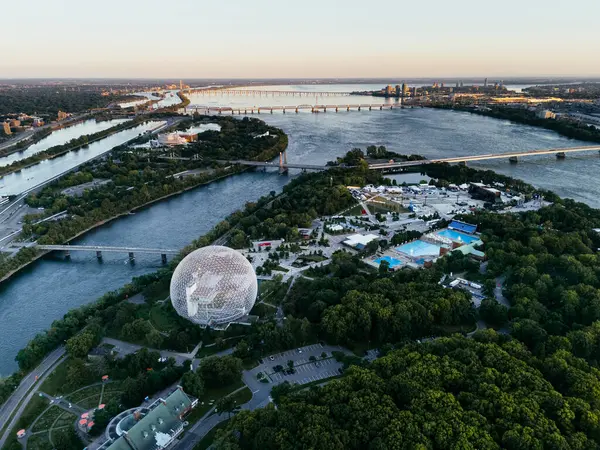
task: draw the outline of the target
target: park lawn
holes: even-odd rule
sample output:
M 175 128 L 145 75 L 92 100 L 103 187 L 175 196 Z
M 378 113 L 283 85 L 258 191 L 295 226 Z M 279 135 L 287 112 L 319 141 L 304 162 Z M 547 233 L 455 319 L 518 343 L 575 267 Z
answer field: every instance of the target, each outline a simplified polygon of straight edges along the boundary
M 10 432 L 8 439 L 7 439 L 3 448 L 19 448 L 15 446 L 20 445 L 16 436 L 17 431 L 21 429 L 28 429 L 34 421 L 49 405 L 49 401 L 44 397 L 40 397 L 39 395 L 35 395 L 27 405 L 24 410 L 23 413 L 13 428 Z
M 56 422 L 54 426 L 56 428 L 66 426 L 72 426 L 77 419 L 79 419 L 77 415 L 69 412 L 63 411 L 59 418 Z
M 303 255 L 298 258 L 300 258 L 310 262 L 321 262 L 327 259 L 327 257 L 320 255 L 316 254 L 318 255 L 312 254 L 314 255 L 307 254 L 309 255 Z
M 27 450 L 52 450 L 53 448 L 50 442 L 48 437 L 48 433 L 42 433 L 30 436 L 27 441 Z
M 362 211 L 363 209 L 361 205 L 359 204 L 358 204 L 353 207 L 349 209 L 342 214 L 345 216 L 362 216 Z
M 241 405 L 246 403 L 251 400 L 253 395 L 251 390 L 247 387 L 240 391 L 233 394 L 231 394 L 231 396 L 234 400 L 236 405 Z
M 170 302 L 166 303 L 156 304 L 150 309 L 148 318 L 156 329 L 162 332 L 168 332 L 179 329 L 178 317 Z
M 202 397 L 204 401 L 199 400 L 198 404 L 186 418 L 187 421 L 191 424 L 195 423 L 211 409 L 216 401 L 217 400 L 228 395 L 232 392 L 244 386 L 244 384 L 241 379 L 230 385 L 206 390 Z
M 81 387 L 89 385 L 95 382 L 99 382 L 101 377 L 99 374 L 90 373 L 89 377 L 78 378 L 77 383 L 73 384 L 68 383 L 67 378 L 71 358 L 67 358 L 67 359 L 54 369 L 54 370 L 46 379 L 40 388 L 41 391 L 54 396 L 74 391 Z
M 47 410 L 37 421 L 31 431 L 35 432 L 47 430 L 51 427 L 54 423 L 62 414 L 64 411 L 57 406 L 53 406 Z
M 214 440 L 216 434 L 219 430 L 223 429 L 228 425 L 229 419 L 225 420 L 225 421 L 218 424 L 214 427 L 194 446 L 193 450 L 205 450 L 209 448 L 212 444 Z
M 281 275 L 276 275 L 273 280 L 261 280 L 259 284 L 259 288 L 260 296 L 261 301 L 269 303 L 278 305 L 282 302 L 287 292 L 291 280 L 289 280 L 285 283 L 281 282 Z
M 102 391 L 102 384 L 93 384 L 95 385 L 88 386 L 77 391 L 66 395 L 66 399 L 73 403 L 76 403 L 84 408 L 88 407 L 91 408 L 98 405 L 100 399 L 100 395 Z M 119 398 L 121 393 L 121 383 L 120 379 L 115 381 L 111 381 L 105 384 L 104 394 L 103 396 L 102 403 L 106 403 L 113 398 Z
M 49 436 L 53 442 L 58 442 L 56 441 L 60 439 L 59 435 L 63 435 L 65 437 L 60 441 L 65 442 L 69 442 L 72 444 L 67 447 L 74 450 L 85 448 L 85 444 L 81 440 L 75 431 L 74 426 L 69 426 L 58 429 L 53 430 Z

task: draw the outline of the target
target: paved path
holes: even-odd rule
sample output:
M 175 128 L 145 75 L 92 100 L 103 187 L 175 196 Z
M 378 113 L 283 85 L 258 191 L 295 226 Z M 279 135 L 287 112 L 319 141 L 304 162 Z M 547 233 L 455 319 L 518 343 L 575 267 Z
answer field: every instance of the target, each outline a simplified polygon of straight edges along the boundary
M 0 409 L 0 425 L 7 423 L 9 419 L 10 414 L 18 407 L 14 415 L 10 421 L 4 433 L 0 438 L 0 448 L 2 448 L 12 429 L 28 404 L 36 393 L 39 387 L 52 371 L 50 369 L 62 362 L 65 352 L 64 347 L 59 347 L 47 356 L 40 365 L 23 379 L 17 389 L 9 398 Z M 35 379 L 38 375 L 38 380 Z
M 501 276 L 496 278 L 496 285 L 494 289 L 494 295 L 497 301 L 501 304 L 509 308 L 511 307 L 510 303 L 503 294 L 503 285 L 505 281 L 506 277 L 505 276 Z

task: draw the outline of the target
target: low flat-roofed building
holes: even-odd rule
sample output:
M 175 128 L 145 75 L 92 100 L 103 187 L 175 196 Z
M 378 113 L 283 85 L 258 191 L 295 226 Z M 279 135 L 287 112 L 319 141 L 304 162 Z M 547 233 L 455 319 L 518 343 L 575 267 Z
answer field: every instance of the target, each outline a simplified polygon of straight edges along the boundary
M 360 249 L 358 250 L 365 248 L 367 244 L 374 240 L 378 239 L 377 235 L 370 234 L 364 235 L 359 234 L 355 234 L 347 237 L 347 239 L 343 241 L 343 244 L 353 248 Z

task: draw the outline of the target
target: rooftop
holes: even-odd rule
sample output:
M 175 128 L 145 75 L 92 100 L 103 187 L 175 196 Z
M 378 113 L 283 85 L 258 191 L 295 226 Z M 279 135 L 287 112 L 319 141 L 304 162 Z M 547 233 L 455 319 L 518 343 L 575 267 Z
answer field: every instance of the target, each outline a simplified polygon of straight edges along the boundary
M 101 448 L 113 450 L 152 450 L 165 448 L 183 428 L 183 415 L 189 411 L 198 401 L 190 397 L 179 387 L 165 399 L 159 399 L 150 407 L 150 411 L 130 427 L 125 427 L 123 435 L 106 447 L 106 442 Z M 122 420 L 131 420 L 134 416 L 129 416 Z

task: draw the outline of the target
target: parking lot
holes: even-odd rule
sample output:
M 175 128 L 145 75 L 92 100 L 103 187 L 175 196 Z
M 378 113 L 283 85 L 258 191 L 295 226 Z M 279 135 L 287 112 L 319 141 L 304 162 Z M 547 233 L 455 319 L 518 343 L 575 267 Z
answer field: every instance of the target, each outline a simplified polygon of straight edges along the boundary
M 249 372 L 248 376 L 245 380 L 252 390 L 259 389 L 264 385 L 255 378 L 259 372 L 266 376 L 270 384 L 277 384 L 287 381 L 291 383 L 303 384 L 332 377 L 340 374 L 339 369 L 344 366 L 332 357 L 332 351 L 341 351 L 345 353 L 350 353 L 349 351 L 340 347 L 318 344 L 312 344 L 304 347 L 275 354 L 265 357 L 260 364 Z M 287 370 L 289 360 L 294 362 L 294 373 L 285 374 L 283 371 L 277 372 L 273 369 L 276 366 L 281 366 Z M 315 357 L 316 361 L 310 361 L 311 356 Z M 324 352 L 326 354 L 326 358 L 321 357 Z
M 273 383 L 279 383 L 285 381 L 292 383 L 303 384 L 340 375 L 339 369 L 344 365 L 335 360 L 334 358 L 319 360 L 321 361 L 310 362 L 294 366 L 295 373 L 291 374 L 285 374 L 281 372 L 268 374 Z

